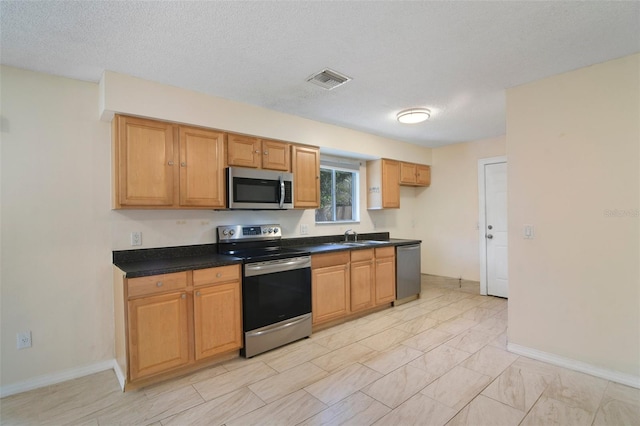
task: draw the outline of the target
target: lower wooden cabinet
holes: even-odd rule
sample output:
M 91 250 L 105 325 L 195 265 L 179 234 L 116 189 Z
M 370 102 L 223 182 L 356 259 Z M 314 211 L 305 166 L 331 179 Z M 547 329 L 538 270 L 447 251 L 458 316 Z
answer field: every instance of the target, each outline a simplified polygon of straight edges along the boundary
M 129 323 L 129 354 L 130 376 L 131 380 L 161 372 L 173 368 L 185 365 L 189 362 L 189 352 L 188 344 L 189 338 L 187 292 L 179 292 L 162 295 L 145 297 L 132 300 L 128 303 Z
M 128 279 L 115 267 L 114 275 L 116 338 L 116 358 L 120 371 L 125 378 L 125 389 L 135 387 L 136 382 L 142 381 L 146 384 L 156 379 L 162 379 L 168 374 L 190 368 L 195 368 L 223 354 L 231 354 L 242 347 L 241 280 L 240 264 L 221 267 Z
M 337 319 L 346 316 L 349 311 L 350 288 L 349 284 L 350 280 L 349 271 L 349 252 L 340 252 L 336 253 L 320 254 L 312 256 L 312 321 L 314 325 Z
M 374 249 L 367 249 L 365 250 L 357 250 L 351 251 L 351 312 L 356 312 L 370 308 L 374 306 L 374 282 L 375 278 L 374 259 Z
M 395 300 L 396 281 L 395 276 L 395 247 L 373 248 L 312 255 L 312 313 L 314 326 L 347 317 L 353 314 L 360 314 L 378 306 L 390 303 Z
M 376 264 L 375 271 L 375 306 L 392 302 L 396 299 L 396 272 L 395 251 L 395 247 L 383 247 L 375 249 L 375 259 Z
M 195 359 L 198 360 L 232 350 L 241 348 L 242 342 L 242 332 L 240 306 L 240 284 L 233 283 L 217 284 L 203 287 L 194 291 L 194 320 L 195 342 Z

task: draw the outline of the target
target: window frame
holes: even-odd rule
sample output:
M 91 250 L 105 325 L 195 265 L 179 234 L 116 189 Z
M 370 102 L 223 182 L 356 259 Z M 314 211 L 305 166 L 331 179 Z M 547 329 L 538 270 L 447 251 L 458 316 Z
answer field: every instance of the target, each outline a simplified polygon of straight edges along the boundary
M 320 172 L 322 175 L 322 170 L 330 170 L 332 174 L 331 198 L 332 202 L 332 220 L 320 221 L 314 218 L 316 224 L 322 225 L 329 224 L 352 223 L 360 223 L 360 163 L 350 159 L 327 159 L 321 157 L 320 166 Z M 348 220 L 336 220 L 337 209 L 336 206 L 336 172 L 352 173 L 352 219 Z M 322 192 L 320 196 L 322 200 Z M 316 211 L 320 209 L 319 207 Z

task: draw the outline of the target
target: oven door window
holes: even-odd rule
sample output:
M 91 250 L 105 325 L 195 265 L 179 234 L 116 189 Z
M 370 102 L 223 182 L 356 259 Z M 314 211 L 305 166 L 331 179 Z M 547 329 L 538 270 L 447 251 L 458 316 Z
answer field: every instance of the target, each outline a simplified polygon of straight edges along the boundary
M 311 312 L 311 268 L 303 268 L 289 271 L 246 277 L 243 281 L 243 296 L 244 304 L 243 308 L 244 326 L 245 331 L 252 330 Z

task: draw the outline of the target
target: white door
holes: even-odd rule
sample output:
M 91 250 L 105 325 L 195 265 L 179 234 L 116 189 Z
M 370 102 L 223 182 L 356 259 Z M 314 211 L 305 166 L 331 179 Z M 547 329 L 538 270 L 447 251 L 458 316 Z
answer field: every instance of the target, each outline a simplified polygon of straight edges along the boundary
M 508 262 L 507 215 L 507 162 L 484 164 L 485 219 L 484 240 L 486 246 L 486 272 L 487 294 L 502 297 L 508 297 Z

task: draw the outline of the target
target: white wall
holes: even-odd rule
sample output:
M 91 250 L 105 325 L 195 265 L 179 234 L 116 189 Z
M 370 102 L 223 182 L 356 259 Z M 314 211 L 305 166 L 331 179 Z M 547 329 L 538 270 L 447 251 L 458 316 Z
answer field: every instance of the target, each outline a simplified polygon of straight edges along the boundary
M 260 212 L 173 211 L 111 211 L 111 131 L 109 122 L 100 120 L 100 103 L 116 111 L 329 147 L 362 155 L 383 156 L 427 163 L 431 161 L 431 150 L 346 129 L 116 74 L 111 84 L 94 84 L 1 66 L 0 73 L 2 141 L 1 148 L 1 266 L 0 274 L 1 312 L 1 391 L 5 394 L 104 368 L 114 356 L 111 250 L 131 249 L 128 235 L 133 231 L 143 231 L 143 248 L 215 242 L 214 230 L 217 225 L 271 221 L 282 223 L 285 237 L 298 237 L 301 223 L 309 224 L 309 235 L 325 235 L 343 233 L 346 225 L 314 225 L 314 211 Z M 401 210 L 367 212 L 366 207 L 366 175 L 361 175 L 361 223 L 352 226 L 357 232 L 388 231 L 395 237 L 416 238 L 411 223 L 415 215 L 413 187 L 401 189 Z M 33 348 L 16 350 L 16 332 L 27 330 L 33 332 Z
M 432 182 L 430 187 L 419 191 L 415 206 L 420 212 L 416 225 L 418 234 L 423 237 L 422 256 L 422 271 L 429 274 L 479 281 L 480 277 L 478 232 L 477 227 L 479 215 L 478 208 L 478 159 L 505 155 L 506 139 L 503 137 L 460 143 L 432 149 Z
M 640 385 L 640 167 L 640 55 L 636 54 L 513 88 L 507 91 L 507 125 L 509 245 L 509 343 L 585 363 L 591 366 L 624 374 Z M 522 239 L 523 224 L 535 225 L 535 239 Z
M 2 67 L 0 77 L 2 100 L 2 189 L 1 212 L 2 221 L 1 308 L 1 380 L 2 386 L 47 374 L 84 366 L 113 358 L 112 291 L 109 285 L 111 252 L 110 207 L 110 124 L 98 120 L 97 112 L 98 94 L 97 85 Z M 16 350 L 16 332 L 32 330 L 32 349 Z

